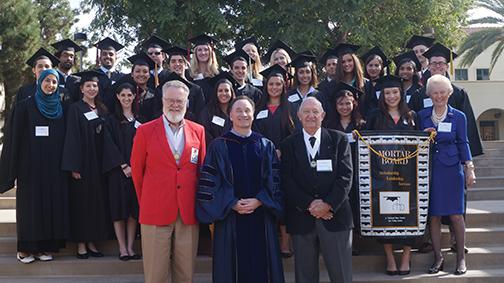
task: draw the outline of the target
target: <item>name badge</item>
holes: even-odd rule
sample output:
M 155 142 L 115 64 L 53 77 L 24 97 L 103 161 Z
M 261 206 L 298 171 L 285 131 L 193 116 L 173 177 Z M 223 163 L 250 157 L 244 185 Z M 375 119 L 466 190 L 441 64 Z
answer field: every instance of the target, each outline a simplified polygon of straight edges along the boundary
M 134 126 L 136 129 L 143 124 L 139 123 L 141 122 L 135 121 Z
M 325 160 L 317 160 L 317 172 L 332 172 L 332 160 L 328 159 L 323 159 Z
M 406 95 L 406 101 L 408 104 L 411 98 L 411 95 Z
M 353 138 L 353 133 L 346 133 L 347 138 L 349 142 L 350 143 L 354 143 L 355 141 L 354 136 Z
M 293 94 L 294 95 L 290 95 L 288 98 L 288 101 L 292 103 L 296 102 L 300 100 L 300 98 L 298 94 Z
M 93 120 L 98 118 L 98 116 L 94 111 L 91 111 L 84 113 L 84 115 L 88 121 Z
M 49 127 L 47 126 L 36 126 L 35 129 L 35 136 L 49 136 Z
M 379 99 L 381 92 L 382 91 L 376 91 L 375 94 L 377 99 Z
M 194 164 L 197 164 L 198 162 L 199 149 L 192 147 L 191 149 L 191 153 L 190 162 Z
M 255 86 L 263 86 L 262 80 L 258 79 L 254 79 L 254 78 L 250 80 L 251 84 Z
M 257 114 L 256 119 L 263 119 L 268 117 L 268 110 L 263 110 L 261 111 Z
M 214 124 L 215 124 L 221 127 L 224 127 L 225 121 L 226 120 L 218 116 L 216 116 L 214 115 L 211 122 Z
M 451 132 L 452 123 L 448 123 L 443 122 L 439 123 L 438 127 L 438 131 L 441 132 Z
M 431 98 L 427 98 L 423 100 L 423 104 L 424 108 L 431 107 L 433 104 Z

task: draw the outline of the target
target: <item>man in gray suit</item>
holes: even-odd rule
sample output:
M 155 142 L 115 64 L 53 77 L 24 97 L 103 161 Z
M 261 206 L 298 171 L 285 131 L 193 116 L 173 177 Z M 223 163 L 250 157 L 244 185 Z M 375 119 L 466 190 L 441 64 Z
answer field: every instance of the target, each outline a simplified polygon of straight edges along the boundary
M 286 195 L 286 222 L 287 230 L 292 236 L 295 260 L 295 275 L 297 283 L 310 283 L 319 282 L 319 250 L 323 257 L 331 282 L 352 282 L 352 233 L 353 223 L 352 214 L 348 198 L 352 180 L 352 166 L 350 145 L 345 134 L 337 131 L 321 128 L 321 124 L 325 115 L 321 103 L 315 98 L 310 97 L 303 101 L 298 112 L 298 117 L 302 124 L 303 129 L 288 137 L 281 145 L 282 158 L 281 167 L 282 187 Z

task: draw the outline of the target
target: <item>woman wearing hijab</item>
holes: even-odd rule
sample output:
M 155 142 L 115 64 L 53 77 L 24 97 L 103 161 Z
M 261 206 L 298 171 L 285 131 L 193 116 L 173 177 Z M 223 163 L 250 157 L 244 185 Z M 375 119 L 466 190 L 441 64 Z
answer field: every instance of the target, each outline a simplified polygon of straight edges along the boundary
M 41 72 L 38 77 L 35 95 L 30 96 L 14 105 L 10 118 L 7 122 L 2 154 L 0 160 L 0 193 L 5 192 L 14 187 L 15 182 L 17 187 L 16 204 L 17 244 L 17 259 L 21 262 L 27 264 L 37 260 L 48 261 L 53 259 L 52 254 L 65 246 L 65 240 L 68 236 L 68 197 L 67 174 L 60 170 L 65 129 L 65 124 L 58 86 L 58 74 L 56 70 L 48 69 Z

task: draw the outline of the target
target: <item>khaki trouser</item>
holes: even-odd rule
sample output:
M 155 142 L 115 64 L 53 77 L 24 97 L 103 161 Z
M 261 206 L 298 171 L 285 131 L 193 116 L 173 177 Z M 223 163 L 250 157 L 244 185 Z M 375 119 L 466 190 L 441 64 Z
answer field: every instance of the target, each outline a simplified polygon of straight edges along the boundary
M 142 245 L 144 275 L 146 283 L 192 283 L 195 269 L 195 261 L 198 243 L 198 225 L 184 225 L 179 214 L 177 220 L 173 223 L 167 226 L 141 225 Z

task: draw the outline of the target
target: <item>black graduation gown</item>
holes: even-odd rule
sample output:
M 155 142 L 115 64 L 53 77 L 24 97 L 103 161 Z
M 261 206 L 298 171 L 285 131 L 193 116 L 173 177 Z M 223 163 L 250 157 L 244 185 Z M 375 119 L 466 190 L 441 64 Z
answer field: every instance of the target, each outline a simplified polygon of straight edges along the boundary
M 476 120 L 467 92 L 462 88 L 456 86 L 452 84 L 453 92 L 448 101 L 449 105 L 458 110 L 463 112 L 466 116 L 467 122 L 467 133 L 469 141 L 469 145 L 471 150 L 471 154 L 473 157 L 478 156 L 483 154 L 483 150 L 480 136 L 478 130 Z M 411 109 L 417 112 L 427 107 L 424 103 L 424 99 L 430 99 L 426 94 L 426 88 L 422 87 L 416 91 L 414 95 L 412 95 L 409 105 Z
M 236 98 L 237 97 L 243 95 L 247 96 L 251 99 L 257 104 L 260 99 L 262 95 L 262 94 L 261 90 L 254 86 L 248 83 L 247 83 L 243 86 L 241 86 L 235 89 Z
M 271 141 L 254 132 L 250 137 L 242 138 L 230 132 L 214 140 L 208 149 L 202 169 L 197 194 L 196 213 L 199 221 L 203 223 L 215 223 L 213 248 L 213 282 L 226 283 L 238 282 L 243 283 L 284 283 L 284 278 L 277 234 L 277 222 L 283 215 L 283 197 L 279 183 L 279 166 L 274 147 Z M 262 205 L 251 214 L 241 215 L 232 210 L 232 206 L 241 198 L 249 198 L 254 197 L 261 201 Z
M 409 102 L 411 101 L 411 97 L 422 87 L 419 83 L 414 83 L 406 90 L 405 91 L 405 98 L 409 108 L 411 109 Z
M 280 105 L 273 114 L 267 107 L 268 106 L 256 109 L 255 118 L 253 124 L 253 130 L 259 133 L 273 142 L 273 143 L 278 149 L 281 142 L 295 130 L 290 128 L 286 125 L 282 126 L 281 118 L 284 111 L 291 111 L 291 108 L 285 109 Z M 267 111 L 267 117 L 262 118 L 258 118 L 258 114 L 263 111 Z M 290 112 L 291 117 L 295 113 Z
M 375 82 L 375 84 L 370 80 L 366 80 L 364 87 L 364 96 L 360 98 L 360 106 L 361 104 L 360 110 L 361 114 L 366 120 L 369 116 L 374 110 L 378 108 L 378 101 L 381 94 L 381 87 L 379 83 Z
M 76 242 L 88 242 L 104 240 L 108 239 L 108 234 L 110 221 L 108 203 L 108 194 L 105 179 L 102 173 L 103 151 L 103 136 L 105 119 L 101 116 L 92 120 L 88 120 L 84 114 L 90 112 L 91 110 L 87 103 L 81 100 L 71 105 L 67 117 L 67 130 L 63 150 L 62 169 L 69 172 L 79 172 L 82 178 L 78 180 L 70 177 L 70 189 L 69 189 L 71 229 L 70 239 Z
M 114 103 L 116 98 L 115 94 L 112 87 L 115 83 L 121 81 L 122 78 L 127 75 L 116 70 L 111 73 L 111 77 L 105 76 L 98 76 L 99 82 L 99 95 L 103 103 L 106 105 L 110 112 L 113 112 Z M 106 74 L 101 68 L 97 68 L 95 71 Z
M 112 221 L 127 220 L 130 216 L 138 220 L 138 203 L 132 179 L 125 176 L 121 167 L 122 164 L 130 165 L 130 160 L 134 137 L 136 133 L 136 128 L 141 124 L 136 120 L 129 122 L 125 119 L 121 121 L 113 114 L 108 116 L 107 120 L 105 123 L 103 159 L 103 171 L 106 175 L 109 195 L 110 213 Z
M 201 88 L 203 94 L 204 100 L 204 101 L 208 102 L 214 91 L 214 88 L 210 82 L 211 78 L 205 78 L 197 80 L 192 80 L 191 82 L 197 85 Z
M 49 119 L 43 116 L 37 108 L 34 95 L 13 105 L 12 113 L 6 124 L 3 148 L 0 161 L 0 193 L 6 192 L 14 187 L 15 181 L 17 182 L 16 209 L 16 215 L 18 250 L 31 253 L 48 252 L 55 252 L 62 246 L 57 243 L 68 237 L 69 220 L 68 215 L 68 174 L 60 169 L 64 136 L 65 136 L 65 121 L 63 117 L 59 119 Z M 37 132 L 37 127 L 47 127 L 48 135 Z
M 216 138 L 221 136 L 232 128 L 232 124 L 228 116 L 221 111 L 214 114 L 209 112 L 208 105 L 203 110 L 200 115 L 198 121 L 205 129 L 205 136 L 207 148 L 212 141 Z M 217 120 L 213 121 L 215 116 L 219 117 L 225 120 L 222 126 Z
M 16 95 L 14 103 L 19 102 L 31 96 L 35 96 L 34 95 L 36 92 L 36 88 L 37 86 L 35 82 L 34 83 L 26 84 L 20 87 Z
M 331 99 L 332 91 L 334 88 L 335 84 L 335 80 L 330 81 L 326 78 L 318 84 L 317 89 L 319 92 L 319 98 L 318 96 L 319 101 L 321 101 L 323 108 L 326 113 L 326 115 L 334 111 L 334 105 L 331 105 Z
M 167 81 L 167 78 L 170 73 L 168 70 L 164 69 L 162 71 L 158 73 L 158 77 L 159 85 L 163 84 L 161 83 Z M 155 82 L 155 78 L 153 74 L 151 72 L 149 79 L 147 83 L 148 88 L 152 89 L 156 89 Z
M 62 102 L 62 105 L 66 113 L 70 105 L 78 101 L 78 100 L 82 99 L 79 87 L 75 84 L 79 79 L 78 77 L 71 75 L 65 76 L 61 71 L 57 70 L 59 77 L 59 90 Z

